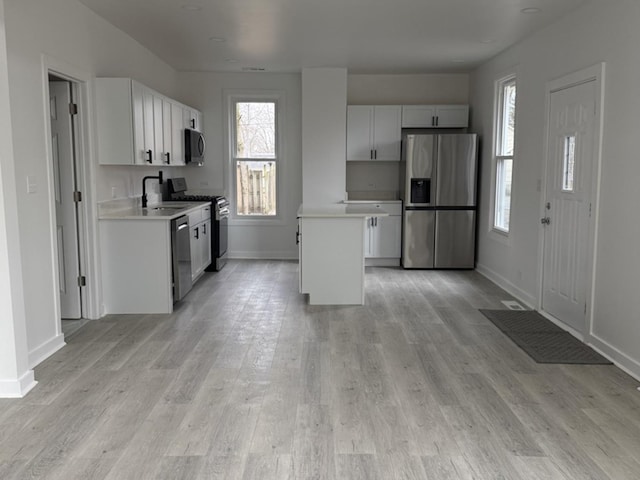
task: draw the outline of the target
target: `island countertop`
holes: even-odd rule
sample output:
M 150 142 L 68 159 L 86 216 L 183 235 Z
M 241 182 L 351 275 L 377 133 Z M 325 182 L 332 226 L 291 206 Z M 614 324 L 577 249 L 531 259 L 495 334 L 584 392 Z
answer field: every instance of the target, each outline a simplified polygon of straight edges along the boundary
M 352 204 L 338 203 L 336 204 L 324 204 L 320 205 L 308 204 L 302 204 L 298 210 L 297 215 L 298 218 L 329 218 L 352 217 L 381 217 L 390 215 L 386 211 L 381 208 L 373 206 L 369 204 Z

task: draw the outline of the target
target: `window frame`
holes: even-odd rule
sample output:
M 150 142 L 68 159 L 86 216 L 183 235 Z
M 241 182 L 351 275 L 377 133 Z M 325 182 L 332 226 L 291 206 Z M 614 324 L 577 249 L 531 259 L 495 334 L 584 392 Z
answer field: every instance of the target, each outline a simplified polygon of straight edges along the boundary
M 285 104 L 284 93 L 280 91 L 262 91 L 241 90 L 237 91 L 226 91 L 228 132 L 227 137 L 228 146 L 227 151 L 227 162 L 229 185 L 229 199 L 231 207 L 230 225 L 266 225 L 283 224 L 285 220 L 284 214 L 285 206 L 282 201 L 285 197 L 283 190 L 283 177 L 285 169 L 283 134 Z M 236 123 L 235 119 L 236 103 L 267 102 L 275 104 L 275 158 L 236 158 Z M 247 161 L 274 162 L 276 171 L 276 215 L 237 215 L 237 161 Z
M 515 72 L 510 72 L 495 81 L 494 97 L 495 101 L 494 108 L 494 133 L 493 137 L 491 195 L 490 231 L 503 238 L 508 237 L 511 230 L 512 221 L 513 189 L 513 177 L 515 165 L 517 118 L 517 76 Z M 516 87 L 516 101 L 514 107 L 514 118 L 513 149 L 510 155 L 505 155 L 502 151 L 505 123 L 505 89 L 512 84 Z M 504 161 L 511 161 L 511 193 L 509 199 L 509 217 L 508 228 L 498 224 L 500 213 L 498 209 L 501 204 L 499 201 L 499 195 L 504 189 L 499 187 L 503 184 L 504 167 L 503 169 Z

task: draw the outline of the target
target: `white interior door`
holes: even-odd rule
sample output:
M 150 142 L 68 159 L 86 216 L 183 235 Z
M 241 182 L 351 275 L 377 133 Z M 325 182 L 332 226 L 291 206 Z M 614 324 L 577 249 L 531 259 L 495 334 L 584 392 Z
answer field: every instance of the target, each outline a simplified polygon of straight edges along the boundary
M 548 145 L 545 214 L 542 220 L 544 227 L 544 259 L 542 281 L 542 309 L 579 332 L 585 332 L 587 286 L 590 282 L 588 263 L 589 238 L 591 215 L 591 203 L 596 125 L 595 119 L 596 99 L 596 81 L 591 81 L 552 92 L 550 96 L 550 114 L 548 124 Z
M 75 185 L 74 144 L 72 118 L 69 108 L 71 101 L 71 86 L 69 82 L 63 81 L 53 81 L 49 83 L 53 166 L 56 209 L 56 233 L 58 252 L 58 264 L 61 316 L 66 319 L 81 319 L 81 294 L 78 280 L 80 269 L 79 262 L 77 221 L 76 204 L 74 200 Z

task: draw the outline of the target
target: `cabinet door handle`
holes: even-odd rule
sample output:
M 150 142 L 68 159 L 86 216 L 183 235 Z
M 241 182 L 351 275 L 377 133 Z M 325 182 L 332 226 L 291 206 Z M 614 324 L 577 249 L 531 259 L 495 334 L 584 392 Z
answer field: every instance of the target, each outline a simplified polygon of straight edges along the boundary
M 374 159 L 377 159 L 377 149 L 374 149 Z
M 199 239 L 199 227 L 196 227 L 194 231 L 194 238 Z
M 297 246 L 300 242 L 300 239 L 301 235 L 299 231 L 297 231 L 296 234 L 296 244 Z
M 170 152 L 167 152 L 166 155 L 166 163 L 169 164 L 170 164 Z
M 432 126 L 435 126 L 435 116 L 432 116 Z
M 152 150 L 147 150 L 146 153 L 147 157 L 146 161 L 149 163 L 152 163 Z
M 439 117 L 437 116 L 435 117 L 436 121 L 436 126 L 439 126 Z
M 206 235 L 207 231 L 206 233 L 206 224 L 203 224 L 203 235 Z
M 191 128 L 194 129 L 195 129 L 195 119 L 191 119 L 190 121 L 191 125 Z

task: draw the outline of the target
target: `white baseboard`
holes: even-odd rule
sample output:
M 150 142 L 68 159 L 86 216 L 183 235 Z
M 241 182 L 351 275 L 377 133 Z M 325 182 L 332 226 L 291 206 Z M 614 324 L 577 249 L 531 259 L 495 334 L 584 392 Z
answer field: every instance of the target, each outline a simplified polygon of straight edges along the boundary
M 365 266 L 391 267 L 400 267 L 400 258 L 365 258 Z
M 34 370 L 29 370 L 17 379 L 0 379 L 0 398 L 23 398 L 37 383 L 34 377 Z
M 294 253 L 287 251 L 264 252 L 256 251 L 228 251 L 227 256 L 230 259 L 249 259 L 272 260 L 298 260 L 298 253 L 297 249 Z
M 529 294 L 512 283 L 507 279 L 482 264 L 477 264 L 476 271 L 506 291 L 511 295 L 531 309 L 535 309 L 537 302 L 535 297 Z
M 33 368 L 66 345 L 63 334 L 59 334 L 29 352 L 28 359 L 30 368 Z
M 610 360 L 618 367 L 637 380 L 640 381 L 640 363 L 604 340 L 592 334 L 587 339 L 586 343 L 596 350 L 596 351 Z

